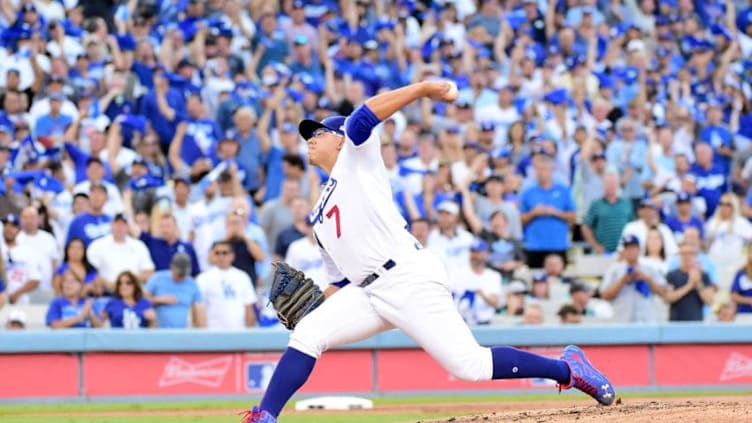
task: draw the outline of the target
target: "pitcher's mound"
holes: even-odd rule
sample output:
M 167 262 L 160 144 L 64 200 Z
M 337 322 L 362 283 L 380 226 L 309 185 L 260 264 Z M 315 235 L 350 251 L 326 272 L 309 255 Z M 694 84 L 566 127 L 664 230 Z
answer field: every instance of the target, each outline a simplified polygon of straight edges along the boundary
M 435 420 L 427 420 L 420 423 L 506 422 L 535 423 L 573 421 L 579 422 L 627 422 L 631 423 L 642 422 L 676 422 L 680 423 L 709 422 L 752 422 L 752 402 L 746 399 L 734 400 L 714 400 L 710 398 L 706 400 L 681 400 L 663 399 L 659 401 L 646 399 L 635 399 L 617 400 L 611 407 L 593 406 L 580 406 L 544 409 L 529 411 L 506 411 Z M 535 403 L 531 402 L 528 407 L 533 408 Z

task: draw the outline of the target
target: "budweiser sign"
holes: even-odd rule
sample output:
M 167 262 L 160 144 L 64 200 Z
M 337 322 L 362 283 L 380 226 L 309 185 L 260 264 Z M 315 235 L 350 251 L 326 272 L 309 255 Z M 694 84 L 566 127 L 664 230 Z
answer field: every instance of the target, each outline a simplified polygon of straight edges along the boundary
M 222 383 L 233 360 L 232 354 L 214 359 L 197 363 L 191 363 L 177 357 L 172 356 L 166 364 L 159 381 L 159 387 L 165 387 L 186 383 L 190 383 L 213 388 L 219 387 Z
M 752 359 L 746 356 L 736 352 L 732 352 L 727 359 L 719 379 L 722 381 L 726 381 L 735 379 L 752 377 Z

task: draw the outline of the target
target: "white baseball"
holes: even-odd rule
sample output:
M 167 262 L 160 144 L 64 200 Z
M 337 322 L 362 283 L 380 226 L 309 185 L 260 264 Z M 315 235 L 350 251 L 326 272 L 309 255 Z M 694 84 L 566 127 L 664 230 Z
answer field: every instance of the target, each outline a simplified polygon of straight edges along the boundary
M 458 96 L 459 95 L 459 91 L 457 86 L 455 82 L 450 80 L 446 80 L 446 81 L 450 86 L 446 96 L 451 101 L 455 100 Z

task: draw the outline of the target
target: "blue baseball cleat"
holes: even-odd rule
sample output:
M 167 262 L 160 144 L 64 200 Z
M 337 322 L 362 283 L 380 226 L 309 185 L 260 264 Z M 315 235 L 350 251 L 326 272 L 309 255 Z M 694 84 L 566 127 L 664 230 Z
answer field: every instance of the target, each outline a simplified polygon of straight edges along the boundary
M 607 406 L 612 404 L 615 398 L 615 392 L 611 384 L 604 374 L 595 368 L 587 359 L 583 351 L 579 347 L 572 345 L 568 345 L 563 352 L 561 358 L 569 366 L 571 375 L 570 383 L 565 386 L 560 385 L 560 389 L 566 389 L 575 388 L 589 395 L 595 399 L 601 404 Z
M 265 410 L 261 410 L 258 406 L 254 406 L 252 409 L 241 413 L 243 419 L 240 423 L 277 423 L 277 419 Z

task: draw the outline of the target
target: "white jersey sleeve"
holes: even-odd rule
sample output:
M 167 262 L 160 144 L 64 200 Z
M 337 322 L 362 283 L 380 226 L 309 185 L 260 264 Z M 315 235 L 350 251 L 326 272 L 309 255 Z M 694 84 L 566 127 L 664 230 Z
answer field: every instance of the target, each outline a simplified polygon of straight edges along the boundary
M 346 279 L 344 275 L 336 265 L 331 257 L 327 251 L 323 248 L 319 247 L 324 264 L 327 279 L 330 284 L 340 282 Z

